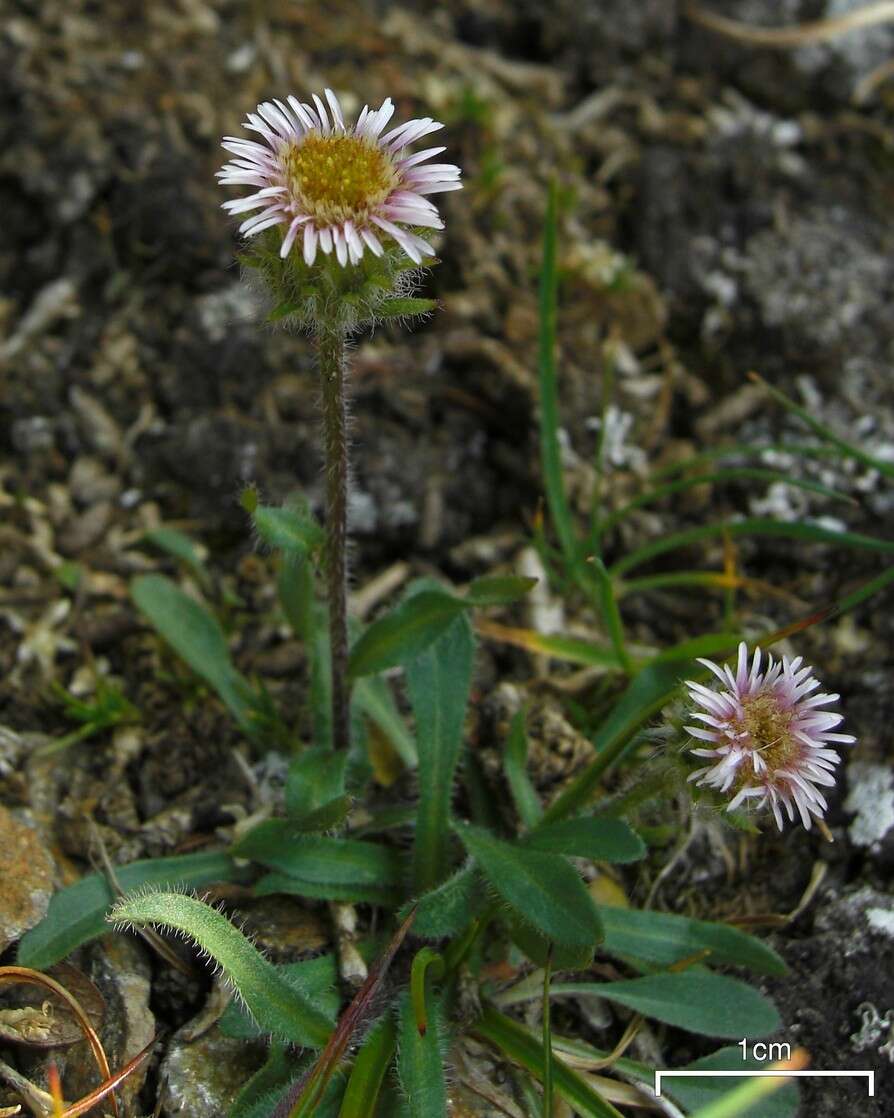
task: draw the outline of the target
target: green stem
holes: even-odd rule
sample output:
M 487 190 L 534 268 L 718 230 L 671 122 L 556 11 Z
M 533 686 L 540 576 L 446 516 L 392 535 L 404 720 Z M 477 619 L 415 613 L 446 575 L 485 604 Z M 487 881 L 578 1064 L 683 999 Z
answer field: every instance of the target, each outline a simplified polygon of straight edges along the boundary
M 347 535 L 348 444 L 345 393 L 345 337 L 342 330 L 336 328 L 320 331 L 317 338 L 322 388 L 323 423 L 326 481 L 326 566 L 331 654 L 332 740 L 335 750 L 347 749 L 350 743 L 348 661 L 346 540 Z

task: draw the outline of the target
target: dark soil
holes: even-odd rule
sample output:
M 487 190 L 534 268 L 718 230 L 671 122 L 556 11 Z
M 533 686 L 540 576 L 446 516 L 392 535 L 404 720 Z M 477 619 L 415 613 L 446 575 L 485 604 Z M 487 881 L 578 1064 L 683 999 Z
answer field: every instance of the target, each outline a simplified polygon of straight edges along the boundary
M 251 483 L 272 503 L 298 489 L 323 511 L 313 353 L 306 338 L 264 326 L 233 261 L 236 240 L 212 174 L 224 159 L 219 143 L 262 98 L 331 86 L 359 105 L 392 96 L 403 115 L 432 114 L 445 122 L 449 158 L 464 167 L 465 191 L 442 196 L 447 228 L 425 288 L 442 308 L 412 334 L 386 328 L 357 344 L 352 372 L 354 587 L 399 562 L 408 576 L 435 571 L 456 582 L 515 565 L 540 508 L 536 362 L 538 245 L 549 181 L 562 191 L 561 393 L 569 491 L 582 518 L 590 504 L 607 363 L 617 368 L 603 499 L 614 509 L 640 488 L 648 470 L 718 443 L 806 442 L 805 429 L 746 378 L 753 369 L 870 452 L 894 458 L 893 85 L 882 83 L 859 105 L 852 99 L 862 80 L 894 54 L 894 23 L 784 53 L 737 43 L 695 25 L 672 0 L 590 0 L 303 4 L 198 0 L 156 4 L 13 0 L 0 34 L 4 134 L 0 154 L 0 371 L 0 537 L 0 722 L 13 734 L 0 753 L 0 799 L 39 828 L 65 881 L 86 867 L 88 805 L 115 862 L 213 845 L 252 800 L 234 751 L 246 746 L 227 714 L 160 647 L 127 597 L 132 574 L 178 567 L 142 539 L 157 524 L 181 528 L 207 549 L 217 603 L 239 600 L 227 618 L 239 667 L 261 674 L 277 701 L 301 718 L 303 656 L 274 618 L 273 560 L 256 552 L 238 493 Z M 875 1068 L 883 1089 L 870 1101 L 855 1080 L 803 1081 L 801 1115 L 884 1115 L 885 1034 L 859 1051 L 860 1005 L 894 1009 L 893 925 L 866 913 L 891 910 L 892 837 L 854 841 L 860 794 L 855 769 L 835 794 L 828 822 L 836 843 L 799 831 L 744 840 L 725 831 L 732 877 L 712 844 L 696 842 L 658 892 L 656 904 L 710 918 L 792 912 L 820 861 L 828 870 L 810 905 L 771 939 L 792 970 L 771 988 L 786 1021 L 779 1038 L 809 1049 L 813 1068 Z M 852 504 L 756 483 L 703 487 L 632 520 L 608 541 L 612 560 L 649 538 L 733 515 L 828 518 L 855 531 L 889 537 L 894 488 L 860 463 L 781 459 L 781 468 L 842 488 Z M 890 764 L 891 615 L 880 597 L 845 618 L 800 635 L 797 648 L 841 696 L 857 762 Z M 737 541 L 741 568 L 784 594 L 747 594 L 737 602 L 745 629 L 755 633 L 805 615 L 883 570 L 882 556 L 773 540 Z M 87 688 L 93 663 L 116 678 L 142 716 L 137 727 L 72 748 L 51 765 L 35 761 L 33 745 L 72 729 L 50 684 Z M 658 646 L 719 627 L 721 598 L 666 593 L 624 600 L 633 640 Z M 715 0 L 712 10 L 757 24 L 795 23 L 849 7 L 816 0 Z M 479 654 L 477 694 L 482 704 L 500 679 L 531 680 L 529 658 L 489 642 Z M 721 542 L 660 560 L 651 570 L 723 566 Z M 595 633 L 594 610 L 572 594 L 565 602 L 564 630 Z M 154 1011 L 176 1028 L 177 1004 L 197 1007 L 176 987 L 155 992 Z M 641 902 L 651 882 L 629 883 Z

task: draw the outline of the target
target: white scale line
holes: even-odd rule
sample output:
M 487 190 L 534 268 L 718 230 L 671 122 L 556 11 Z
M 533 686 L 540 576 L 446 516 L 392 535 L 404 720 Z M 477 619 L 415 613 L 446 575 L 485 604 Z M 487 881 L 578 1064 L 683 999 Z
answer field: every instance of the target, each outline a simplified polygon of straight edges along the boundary
M 753 1071 L 743 1070 L 739 1071 L 727 1070 L 718 1071 L 684 1070 L 655 1070 L 655 1097 L 662 1097 L 661 1084 L 663 1078 L 678 1077 L 692 1077 L 696 1078 L 717 1077 L 743 1078 L 760 1077 L 786 1078 L 805 1077 L 863 1077 L 867 1078 L 868 1096 L 875 1097 L 875 1074 L 874 1070 L 856 1071 L 839 1070 L 821 1071 L 773 1071 L 769 1070 Z

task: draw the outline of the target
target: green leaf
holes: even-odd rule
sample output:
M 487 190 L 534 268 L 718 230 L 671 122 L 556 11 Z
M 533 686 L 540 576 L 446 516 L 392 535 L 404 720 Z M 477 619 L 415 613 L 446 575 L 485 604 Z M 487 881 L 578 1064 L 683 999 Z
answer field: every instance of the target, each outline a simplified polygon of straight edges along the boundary
M 781 957 L 763 942 L 733 927 L 671 914 L 608 906 L 599 906 L 605 930 L 604 950 L 616 956 L 633 958 L 666 967 L 707 949 L 712 953 L 706 962 L 713 964 L 731 964 L 746 967 L 759 974 L 784 975 L 787 969 Z
M 513 718 L 505 746 L 503 762 L 504 771 L 518 815 L 525 827 L 530 828 L 536 825 L 542 816 L 543 810 L 539 796 L 527 772 L 528 743 L 525 728 L 525 710 L 519 710 Z
M 235 988 L 250 1013 L 266 1031 L 276 1036 L 305 1046 L 323 1047 L 333 1030 L 332 1022 L 308 999 L 286 981 L 280 972 L 260 954 L 247 938 L 216 909 L 196 898 L 179 893 L 153 891 L 127 895 L 116 903 L 106 920 L 120 930 L 151 927 L 179 932 L 212 957 Z
M 425 938 L 436 938 L 458 935 L 483 908 L 486 900 L 480 877 L 473 863 L 469 863 L 436 888 L 423 894 L 416 903 L 416 913 L 413 925 L 413 935 Z M 409 913 L 409 906 L 400 912 L 401 920 Z
M 474 580 L 468 585 L 464 597 L 467 603 L 480 607 L 510 604 L 525 597 L 537 583 L 537 578 L 515 576 L 486 576 Z
M 352 806 L 352 797 L 343 794 L 328 801 L 304 815 L 293 817 L 288 821 L 296 832 L 309 834 L 329 831 L 339 827 L 345 822 Z
M 586 970 L 592 965 L 595 949 L 595 943 L 582 947 L 570 947 L 563 945 L 557 945 L 537 932 L 520 918 L 510 920 L 508 927 L 510 937 L 512 941 L 526 957 L 540 967 L 546 967 L 549 963 L 555 971 L 572 971 Z
M 560 793 L 544 814 L 544 822 L 553 822 L 580 811 L 588 805 L 606 771 L 618 761 L 638 730 L 673 698 L 683 679 L 691 677 L 693 669 L 699 668 L 689 659 L 653 662 L 643 669 L 632 679 L 595 736 L 596 759 Z
M 339 980 L 336 957 L 331 954 L 323 954 L 300 962 L 275 966 L 276 970 L 286 982 L 320 1010 L 332 1023 L 333 1028 L 338 1015 L 341 1001 L 337 988 Z M 238 1000 L 233 1000 L 228 1005 L 218 1023 L 221 1032 L 230 1038 L 248 1040 L 257 1039 L 265 1035 L 264 1031 Z
M 253 734 L 255 730 L 255 715 L 261 704 L 251 685 L 234 667 L 223 632 L 215 617 L 203 606 L 162 575 L 144 575 L 131 580 L 131 596 L 137 606 L 163 638 L 186 663 L 216 691 L 245 733 Z
M 788 473 L 762 467 L 730 467 L 694 475 L 677 481 L 658 486 L 641 494 L 629 503 L 608 516 L 601 526 L 602 533 L 606 534 L 635 510 L 692 488 L 710 484 L 721 484 L 731 481 L 757 481 L 769 484 L 782 483 L 835 500 L 855 504 L 853 498 L 819 483 L 796 477 Z
M 431 299 L 410 297 L 384 299 L 376 308 L 376 317 L 387 318 L 401 318 L 415 316 L 429 313 L 437 309 L 437 302 Z
M 266 322 L 273 323 L 279 321 L 284 318 L 294 314 L 301 314 L 301 307 L 288 301 L 284 301 L 279 304 L 266 315 Z
M 692 968 L 683 972 L 654 974 L 627 980 L 605 983 L 567 983 L 556 987 L 555 993 L 592 994 L 623 1005 L 653 1019 L 696 1033 L 725 1038 L 758 1037 L 768 1035 L 781 1025 L 780 1017 L 772 1003 L 757 991 L 740 980 L 698 968 Z
M 347 756 L 323 747 L 313 747 L 305 750 L 291 761 L 286 779 L 285 792 L 286 812 L 290 818 L 300 818 L 318 809 L 344 794 L 345 788 L 345 772 Z
M 399 1009 L 399 1039 L 398 1074 L 407 1105 L 408 1118 L 447 1118 L 447 1093 L 444 1063 L 444 1028 L 443 1011 L 440 998 L 432 995 L 427 998 L 428 1028 L 420 1034 L 410 997 L 405 993 L 401 998 Z
M 454 776 L 463 740 L 463 727 L 471 681 L 474 645 L 468 618 L 461 616 L 455 618 L 440 638 L 407 665 L 405 670 L 408 693 L 416 722 L 419 792 L 413 859 L 414 890 L 421 892 L 434 887 L 447 874 L 449 847 L 449 815 Z
M 565 491 L 559 435 L 558 379 L 556 361 L 557 335 L 557 306 L 558 284 L 557 251 L 558 208 L 557 187 L 554 181 L 550 186 L 544 227 L 542 265 L 540 277 L 538 359 L 540 403 L 539 415 L 541 464 L 548 507 L 565 561 L 573 575 L 580 578 L 581 568 L 578 543 Z
M 403 860 L 396 851 L 372 842 L 299 834 L 286 820 L 269 820 L 255 827 L 232 848 L 237 856 L 250 858 L 281 872 L 261 880 L 256 887 L 257 893 L 284 892 L 317 898 L 365 901 L 393 906 L 403 892 Z
M 45 970 L 85 943 L 108 933 L 105 915 L 116 898 L 104 877 L 98 874 L 91 874 L 55 893 L 42 921 L 21 938 L 16 959 L 19 965 Z M 238 868 L 228 855 L 221 853 L 202 853 L 139 861 L 115 869 L 121 888 L 127 891 L 146 886 L 173 888 L 198 888 L 215 882 L 238 881 L 246 876 L 245 871 Z
M 168 527 L 159 527 L 146 532 L 143 539 L 182 562 L 192 573 L 203 588 L 207 589 L 211 584 L 211 577 L 200 556 L 195 544 L 184 532 Z
M 352 706 L 372 721 L 385 736 L 408 768 L 415 768 L 418 762 L 416 743 L 396 705 L 387 681 L 379 676 L 359 678 L 355 683 L 352 693 Z
M 627 863 L 641 860 L 646 855 L 646 847 L 643 841 L 629 825 L 620 819 L 592 817 L 579 817 L 541 826 L 523 839 L 524 845 L 542 851 L 615 863 Z
M 368 1033 L 355 1057 L 353 1066 L 345 1092 L 339 1118 L 374 1118 L 383 1082 L 397 1045 L 397 1031 L 391 1014 L 386 1014 Z
M 503 842 L 482 829 L 466 824 L 456 824 L 455 828 L 470 855 L 474 857 L 491 886 L 516 914 L 544 936 L 560 945 L 581 948 L 590 947 L 602 940 L 603 932 L 596 906 L 576 872 L 563 857 Z
M 276 1104 L 287 1086 L 300 1072 L 295 1060 L 284 1044 L 276 1041 L 271 1043 L 267 1059 L 260 1069 L 243 1085 L 228 1112 L 228 1118 L 272 1118 Z
M 744 536 L 773 537 L 813 543 L 832 544 L 848 548 L 888 553 L 894 552 L 894 540 L 886 540 L 853 532 L 830 529 L 805 521 L 784 522 L 768 518 L 748 518 L 738 521 L 723 521 L 667 535 L 626 555 L 611 568 L 610 574 L 617 579 L 639 565 L 670 551 L 700 543 L 709 538 L 728 536 L 735 539 Z
M 324 532 L 308 510 L 288 506 L 284 507 L 258 506 L 252 514 L 252 519 L 260 537 L 269 547 L 300 556 L 317 553 L 322 549 L 324 542 Z
M 541 1039 L 517 1022 L 488 1006 L 473 1027 L 474 1033 L 507 1055 L 511 1061 L 524 1067 L 542 1082 L 544 1075 L 544 1053 Z M 596 1092 L 583 1077 L 562 1061 L 553 1058 L 553 1089 L 583 1118 L 622 1118 L 620 1112 Z
M 354 644 L 350 654 L 349 673 L 354 679 L 405 663 L 420 655 L 442 635 L 465 606 L 461 600 L 442 590 L 424 590 L 407 599 L 392 612 L 372 623 Z
M 837 450 L 842 456 L 854 459 L 888 477 L 894 477 L 894 463 L 885 459 L 870 455 L 859 447 L 849 443 L 819 421 L 804 408 L 788 398 L 785 394 L 753 372 L 750 376 L 772 395 L 774 399 L 791 412 L 799 416 L 811 430 Z

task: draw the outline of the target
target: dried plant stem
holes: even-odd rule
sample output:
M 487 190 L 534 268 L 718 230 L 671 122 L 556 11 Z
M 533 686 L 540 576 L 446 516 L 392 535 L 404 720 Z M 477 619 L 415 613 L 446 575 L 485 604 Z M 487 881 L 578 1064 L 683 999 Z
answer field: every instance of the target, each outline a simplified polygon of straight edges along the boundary
M 332 735 L 334 749 L 347 749 L 350 743 L 348 667 L 347 595 L 347 575 L 346 554 L 347 532 L 348 446 L 345 388 L 346 345 L 344 332 L 338 328 L 327 329 L 322 326 L 317 337 L 322 389 L 323 427 L 326 481 L 326 565 L 331 653 Z

